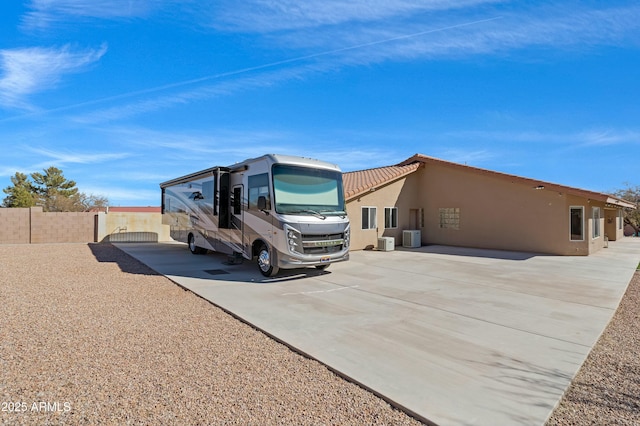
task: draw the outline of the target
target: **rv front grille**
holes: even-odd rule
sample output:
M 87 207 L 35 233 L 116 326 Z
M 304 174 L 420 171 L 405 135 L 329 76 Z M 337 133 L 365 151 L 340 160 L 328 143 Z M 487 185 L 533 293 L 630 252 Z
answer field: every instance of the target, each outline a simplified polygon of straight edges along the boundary
M 320 241 L 325 240 L 330 240 L 343 239 L 344 235 L 341 233 L 337 233 L 339 234 L 322 234 L 318 235 L 304 234 L 302 235 L 302 239 L 303 241 L 312 240 Z
M 302 246 L 304 254 L 326 254 L 339 252 L 343 249 L 344 243 L 344 234 L 324 234 L 316 235 L 304 234 L 302 237 Z

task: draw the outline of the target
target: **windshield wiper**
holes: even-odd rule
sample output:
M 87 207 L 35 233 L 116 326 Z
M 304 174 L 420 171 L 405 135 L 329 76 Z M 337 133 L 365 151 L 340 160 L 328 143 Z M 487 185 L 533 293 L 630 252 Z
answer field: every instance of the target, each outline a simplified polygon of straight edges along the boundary
M 298 213 L 308 213 L 313 215 L 323 220 L 325 220 L 327 216 L 321 213 L 314 210 L 308 209 L 302 209 L 290 212 L 295 214 Z
M 337 216 L 341 218 L 345 218 L 346 216 L 346 212 L 342 211 L 330 210 L 320 210 L 321 215 L 322 214 L 334 216 Z

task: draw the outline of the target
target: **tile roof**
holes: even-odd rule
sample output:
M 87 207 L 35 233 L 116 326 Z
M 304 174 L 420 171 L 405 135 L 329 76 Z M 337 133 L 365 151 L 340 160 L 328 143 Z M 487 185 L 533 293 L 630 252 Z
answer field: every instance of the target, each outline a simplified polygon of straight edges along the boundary
M 574 195 L 607 203 L 621 207 L 636 208 L 635 204 L 625 200 L 607 194 L 563 185 L 499 172 L 465 165 L 419 154 L 414 155 L 396 166 L 404 166 L 416 164 L 438 164 L 491 176 L 529 185 L 537 189 L 544 189 L 556 191 Z
M 343 183 L 345 195 L 345 199 L 348 201 L 371 190 L 392 182 L 410 174 L 417 170 L 422 164 L 418 162 L 414 162 L 416 163 L 375 168 L 365 170 L 343 173 Z

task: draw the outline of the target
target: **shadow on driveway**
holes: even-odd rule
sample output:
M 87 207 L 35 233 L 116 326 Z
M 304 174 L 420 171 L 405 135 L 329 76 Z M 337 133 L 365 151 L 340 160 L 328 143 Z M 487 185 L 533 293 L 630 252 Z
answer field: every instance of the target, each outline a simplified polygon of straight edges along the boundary
M 96 259 L 100 262 L 116 263 L 123 272 L 134 274 L 151 275 L 162 275 L 125 252 L 119 249 L 110 243 L 90 243 L 89 246 Z
M 428 245 L 417 248 L 407 248 L 400 246 L 395 249 L 401 251 L 416 252 L 447 255 L 452 256 L 460 256 L 480 258 L 486 258 L 506 260 L 524 261 L 535 257 L 546 256 L 550 255 L 540 253 L 518 252 L 498 250 L 449 246 L 437 245 Z
M 281 269 L 278 275 L 274 277 L 265 277 L 259 272 L 256 262 L 243 259 L 237 263 L 230 262 L 227 254 L 211 251 L 204 255 L 195 255 L 189 252 L 186 244 L 135 244 L 127 243 L 105 244 L 92 244 L 92 249 L 98 260 L 108 262 L 117 262 L 123 271 L 134 273 L 144 273 L 144 267 L 154 274 L 164 275 L 175 281 L 182 279 L 196 279 L 210 284 L 235 282 L 245 284 L 273 284 L 331 275 L 330 271 L 313 268 L 302 268 L 287 270 Z M 144 264 L 153 266 L 153 270 Z M 123 254 L 118 255 L 114 250 Z

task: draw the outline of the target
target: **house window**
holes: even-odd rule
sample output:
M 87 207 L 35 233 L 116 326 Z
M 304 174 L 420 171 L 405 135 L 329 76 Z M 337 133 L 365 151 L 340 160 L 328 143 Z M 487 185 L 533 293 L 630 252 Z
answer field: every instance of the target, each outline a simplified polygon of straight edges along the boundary
M 376 218 L 377 214 L 377 207 L 362 207 L 362 230 L 371 229 L 377 229 L 377 222 Z
M 385 228 L 388 229 L 397 228 L 398 226 L 398 211 L 397 207 L 385 207 Z
M 450 229 L 459 230 L 460 220 L 460 208 L 439 208 L 439 224 L 440 228 L 445 229 Z
M 570 207 L 570 237 L 571 241 L 584 241 L 584 207 L 580 206 L 575 207 Z
M 623 213 L 622 209 L 618 209 L 618 229 L 621 230 L 623 229 L 624 221 Z
M 600 207 L 593 207 L 592 210 L 593 227 L 592 238 L 599 238 L 601 234 L 600 227 Z

